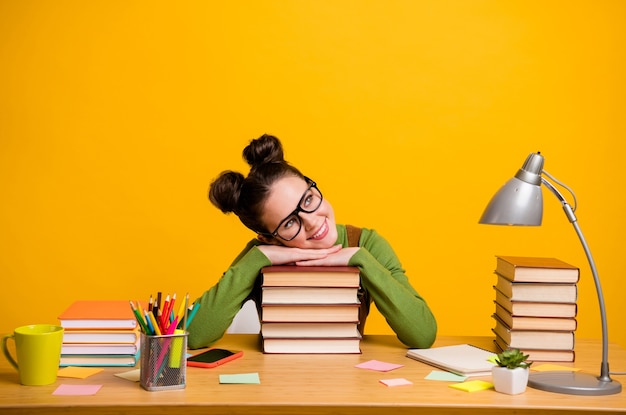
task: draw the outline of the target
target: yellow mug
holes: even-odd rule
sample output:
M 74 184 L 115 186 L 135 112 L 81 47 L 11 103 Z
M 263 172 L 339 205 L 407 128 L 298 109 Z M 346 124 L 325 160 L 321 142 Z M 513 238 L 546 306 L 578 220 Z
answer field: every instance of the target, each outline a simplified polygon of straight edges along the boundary
M 5 335 L 2 340 L 3 353 L 7 359 L 18 371 L 21 385 L 47 385 L 55 382 L 59 368 L 64 329 L 59 326 L 47 324 L 36 324 L 16 328 L 13 334 Z M 7 343 L 9 339 L 14 339 L 17 358 L 17 363 L 8 350 Z

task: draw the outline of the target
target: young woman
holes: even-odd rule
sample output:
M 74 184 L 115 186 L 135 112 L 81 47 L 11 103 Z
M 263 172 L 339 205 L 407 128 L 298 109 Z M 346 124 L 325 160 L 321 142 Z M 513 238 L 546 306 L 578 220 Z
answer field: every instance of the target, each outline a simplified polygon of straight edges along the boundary
M 361 280 L 361 331 L 372 300 L 402 343 L 411 348 L 428 348 L 434 342 L 437 328 L 435 318 L 425 301 L 410 284 L 398 259 L 388 242 L 374 230 L 362 228 L 356 246 L 349 246 L 348 236 L 357 228 L 336 224 L 333 209 L 314 182 L 284 160 L 282 145 L 275 136 L 265 135 L 252 141 L 242 152 L 251 168 L 247 178 L 238 172 L 224 171 L 210 185 L 209 200 L 224 213 L 234 212 L 244 225 L 256 233 L 258 237 L 250 241 L 215 285 L 196 300 L 200 307 L 189 328 L 189 348 L 206 347 L 221 338 L 244 302 L 252 297 L 260 311 L 260 269 L 270 265 L 293 264 L 304 266 L 354 266 L 359 268 Z

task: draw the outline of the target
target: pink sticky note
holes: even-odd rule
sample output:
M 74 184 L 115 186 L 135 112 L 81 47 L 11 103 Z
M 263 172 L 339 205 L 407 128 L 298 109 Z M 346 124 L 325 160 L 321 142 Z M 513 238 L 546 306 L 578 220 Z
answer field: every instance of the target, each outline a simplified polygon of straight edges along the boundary
M 357 365 L 355 367 L 363 369 L 367 369 L 372 370 L 384 372 L 390 371 L 404 366 L 400 364 L 395 364 L 383 362 L 375 360 L 371 360 Z
M 95 395 L 103 385 L 78 385 L 60 384 L 57 388 L 53 393 L 53 395 L 64 396 Z
M 393 379 L 387 379 L 381 380 L 379 381 L 389 387 L 399 386 L 408 385 L 412 385 L 412 382 L 408 381 L 407 379 L 401 378 L 397 378 Z

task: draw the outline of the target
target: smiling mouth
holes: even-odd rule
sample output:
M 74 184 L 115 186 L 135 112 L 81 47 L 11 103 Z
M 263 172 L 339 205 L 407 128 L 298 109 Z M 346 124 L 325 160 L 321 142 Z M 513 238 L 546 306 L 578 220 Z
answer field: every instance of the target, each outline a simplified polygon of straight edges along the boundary
M 315 234 L 310 237 L 309 239 L 313 240 L 317 240 L 323 238 L 326 234 L 328 231 L 328 225 L 326 220 L 325 219 L 322 225 Z

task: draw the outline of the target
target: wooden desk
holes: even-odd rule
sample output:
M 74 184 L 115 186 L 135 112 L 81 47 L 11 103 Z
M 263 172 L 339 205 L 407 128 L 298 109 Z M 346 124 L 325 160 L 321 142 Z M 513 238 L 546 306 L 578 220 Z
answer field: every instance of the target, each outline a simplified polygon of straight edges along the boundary
M 319 414 L 323 413 L 397 415 L 416 413 L 441 414 L 557 414 L 626 413 L 626 391 L 616 395 L 591 397 L 557 394 L 531 389 L 520 395 L 510 396 L 490 390 L 470 393 L 448 387 L 448 382 L 423 380 L 433 367 L 405 357 L 406 349 L 392 336 L 366 336 L 361 345 L 363 353 L 359 355 L 265 355 L 260 352 L 257 335 L 226 335 L 216 346 L 245 351 L 244 357 L 214 369 L 188 368 L 186 389 L 149 393 L 136 384 L 112 375 L 130 368 L 109 368 L 86 379 L 58 378 L 56 384 L 45 386 L 23 386 L 18 384 L 18 374 L 2 357 L 0 367 L 0 414 L 120 414 L 237 414 Z M 577 343 L 577 360 L 574 366 L 594 374 L 599 374 L 600 342 L 579 339 Z M 103 384 L 95 396 L 53 396 L 52 392 L 61 384 Z M 253 385 L 219 384 L 218 374 L 259 373 L 262 384 Z M 438 339 L 436 346 L 465 343 L 493 349 L 491 338 L 485 337 L 443 337 Z M 353 366 L 372 359 L 406 365 L 388 373 L 358 369 Z M 626 371 L 626 350 L 611 344 L 609 355 L 613 371 Z M 414 383 L 410 386 L 388 387 L 378 381 L 391 378 L 405 378 Z M 625 376 L 615 376 L 623 384 L 626 380 Z M 475 379 L 490 380 L 490 376 Z

